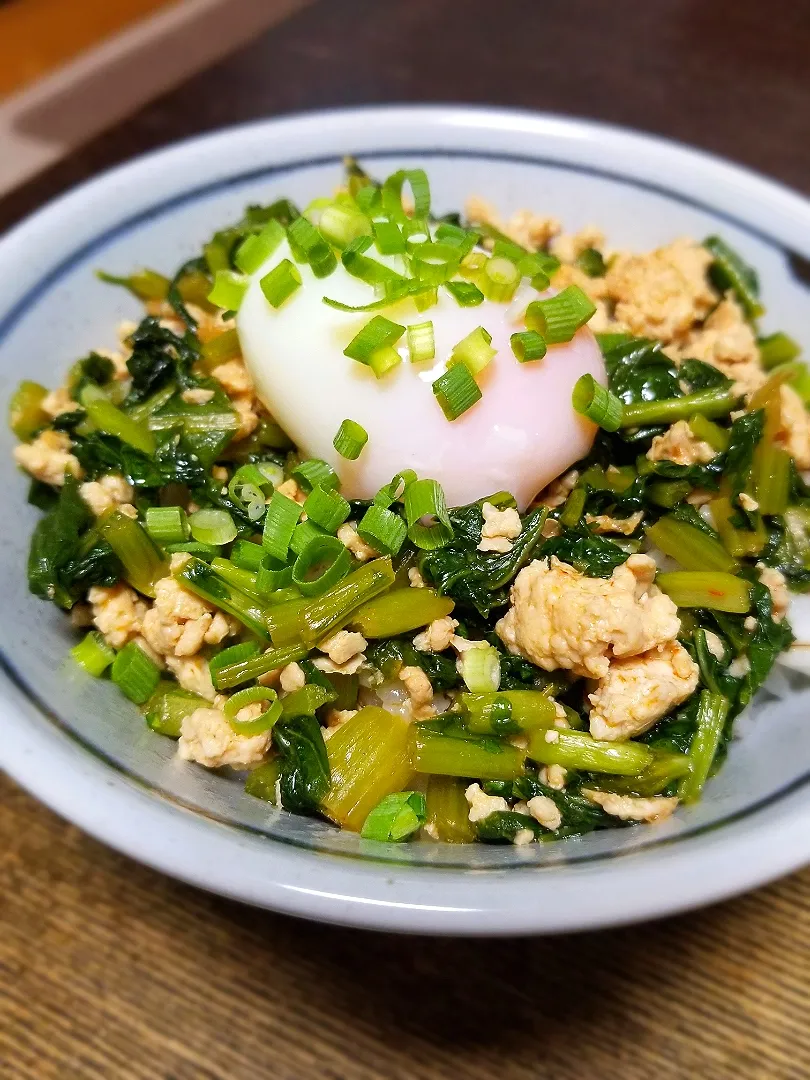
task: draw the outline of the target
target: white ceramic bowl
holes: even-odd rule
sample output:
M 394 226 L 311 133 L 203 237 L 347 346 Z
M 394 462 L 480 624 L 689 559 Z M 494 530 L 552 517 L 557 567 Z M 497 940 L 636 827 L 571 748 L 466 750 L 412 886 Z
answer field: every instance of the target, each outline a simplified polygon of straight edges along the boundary
M 154 867 L 210 890 L 280 911 L 348 925 L 415 932 L 473 934 L 554 932 L 622 923 L 669 913 L 729 896 L 799 867 L 810 858 L 810 742 L 805 731 L 809 692 L 794 684 L 782 698 L 765 694 L 741 724 L 727 764 L 700 804 L 661 826 L 599 833 L 574 841 L 523 848 L 428 844 L 371 845 L 322 823 L 291 816 L 245 795 L 239 782 L 174 760 L 174 743 L 153 735 L 110 683 L 86 678 L 65 655 L 72 639 L 65 617 L 26 592 L 25 555 L 36 513 L 24 503 L 26 483 L 11 464 L 11 435 L 3 431 L 0 462 L 7 515 L 0 551 L 2 680 L 0 762 L 14 778 L 59 813 L 105 842 Z M 94 347 L 113 344 L 117 321 L 138 315 L 136 302 L 93 278 L 97 266 L 120 274 L 144 264 L 168 271 L 195 252 L 213 229 L 237 217 L 247 202 L 269 202 L 285 193 L 303 205 L 336 185 L 344 153 L 356 154 L 377 174 L 416 163 L 428 167 L 438 210 L 458 208 L 470 192 L 482 193 L 507 213 L 523 205 L 558 217 L 572 230 L 594 221 L 604 228 L 613 246 L 646 249 L 683 234 L 699 237 L 719 231 L 759 269 L 769 314 L 765 325 L 807 340 L 807 291 L 797 275 L 810 252 L 810 203 L 771 182 L 694 150 L 610 127 L 526 113 L 449 107 L 405 107 L 322 113 L 243 126 L 182 143 L 109 172 L 47 206 L 0 241 L 0 392 L 5 399 L 22 376 L 57 386 L 70 362 Z

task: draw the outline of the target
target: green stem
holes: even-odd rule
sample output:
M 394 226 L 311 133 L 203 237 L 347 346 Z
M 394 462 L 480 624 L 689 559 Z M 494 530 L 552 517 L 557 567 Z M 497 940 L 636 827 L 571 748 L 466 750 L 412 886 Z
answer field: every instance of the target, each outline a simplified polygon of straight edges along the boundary
M 530 730 L 538 727 L 547 728 L 553 726 L 557 713 L 555 702 L 545 692 L 534 690 L 513 690 L 486 694 L 461 694 L 461 703 L 467 711 L 465 726 L 475 734 L 502 734 L 508 731 Z
M 458 738 L 427 730 L 418 723 L 413 726 L 412 759 L 416 772 L 490 780 L 514 780 L 523 773 L 526 755 L 524 751 L 507 743 L 499 743 L 491 738 Z
M 675 603 L 678 607 L 701 608 L 731 613 L 743 614 L 749 611 L 751 604 L 750 583 L 741 578 L 723 572 L 678 571 L 656 575 L 656 583 Z
M 733 520 L 739 513 L 725 494 L 711 500 L 709 504 L 713 522 L 724 546 L 732 557 L 743 558 L 758 555 L 762 550 L 767 540 L 767 536 L 764 525 L 759 518 L 755 529 L 743 529 L 734 524 Z
M 689 751 L 691 766 L 690 772 L 681 780 L 678 793 L 683 802 L 694 802 L 699 798 L 709 774 L 719 745 L 729 708 L 729 702 L 724 696 L 705 690 L 701 693 L 697 717 L 697 726 Z
M 100 533 L 121 561 L 126 579 L 132 587 L 146 596 L 154 597 L 156 581 L 168 575 L 169 570 L 159 550 L 137 520 L 130 518 L 118 510 L 113 510 L 106 513 L 99 521 Z
M 600 779 L 598 786 L 599 790 L 614 792 L 618 794 L 631 794 L 648 797 L 662 793 L 674 782 L 689 772 L 691 763 L 688 755 L 673 753 L 656 752 L 653 762 L 637 775 L 628 777 L 623 776 Z
M 453 777 L 435 775 L 429 778 L 426 791 L 427 827 L 432 837 L 446 843 L 472 843 L 475 839 L 475 832 L 469 820 L 469 807 L 465 797 L 465 784 L 463 780 Z
M 209 565 L 193 557 L 176 575 L 178 580 L 193 592 L 235 617 L 255 635 L 266 640 L 269 638 L 268 621 L 272 610 L 226 581 L 213 571 Z
M 285 648 L 271 649 L 263 653 L 238 660 L 212 672 L 213 681 L 217 690 L 225 690 L 259 678 L 271 671 L 284 667 L 288 664 L 302 660 L 307 656 L 309 650 L 296 646 L 289 646 Z
M 631 742 L 622 743 L 598 740 L 583 732 L 555 729 L 534 731 L 530 736 L 528 755 L 532 760 L 545 765 L 557 764 L 570 769 L 624 775 L 638 775 L 654 761 L 653 751 L 646 746 Z M 558 736 L 552 741 L 547 741 L 547 735 Z
M 183 720 L 197 709 L 209 707 L 210 702 L 194 693 L 181 688 L 176 683 L 165 680 L 159 683 L 157 688 L 145 706 L 145 719 L 149 728 L 159 734 L 173 738 L 179 738 Z
M 123 442 L 151 456 L 155 451 L 155 441 L 152 432 L 143 424 L 111 403 L 104 393 L 96 387 L 89 385 L 81 392 L 81 403 L 86 410 L 88 419 L 102 432 L 117 437 Z
M 451 613 L 454 607 L 453 599 L 441 596 L 434 589 L 409 587 L 394 590 L 370 600 L 355 611 L 351 618 L 351 626 L 357 629 L 368 639 L 393 637 L 422 627 Z
M 657 522 L 647 528 L 647 538 L 664 553 L 675 559 L 686 570 L 713 570 L 733 573 L 737 568 L 737 564 L 718 540 L 696 527 L 671 516 L 664 516 Z
M 258 600 L 261 599 L 257 584 L 258 578 L 257 574 L 241 568 L 229 560 L 221 557 L 212 558 L 210 565 L 212 570 L 225 581 Z
M 270 631 L 274 645 L 278 647 L 295 643 L 312 647 L 320 640 L 349 621 L 351 614 L 361 605 L 390 587 L 395 577 L 390 559 L 374 559 L 350 574 L 331 590 L 311 600 L 296 600 L 267 609 L 266 628 Z
M 621 423 L 621 427 L 639 427 L 661 424 L 672 424 L 679 420 L 688 420 L 696 414 L 710 418 L 726 417 L 739 401 L 739 395 L 729 389 L 715 387 L 677 398 L 637 402 L 624 405 Z

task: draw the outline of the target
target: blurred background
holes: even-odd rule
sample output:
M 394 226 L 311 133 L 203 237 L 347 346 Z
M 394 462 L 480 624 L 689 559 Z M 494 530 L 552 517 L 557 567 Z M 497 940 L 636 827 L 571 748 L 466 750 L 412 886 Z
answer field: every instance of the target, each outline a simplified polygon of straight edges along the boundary
M 566 1080 L 801 1080 L 810 1076 L 810 1036 L 806 1020 L 810 963 L 810 871 L 707 911 L 644 926 L 561 939 L 475 942 L 403 939 L 307 925 L 207 896 L 137 866 L 78 833 L 8 782 L 0 780 L 0 1076 L 14 1078 L 161 1080 L 452 1080 Z M 301 109 L 397 101 L 456 101 L 515 106 L 594 118 L 680 139 L 747 165 L 810 193 L 809 0 L 523 0 L 22 0 L 0 0 L 0 229 L 101 169 L 173 140 L 224 125 Z

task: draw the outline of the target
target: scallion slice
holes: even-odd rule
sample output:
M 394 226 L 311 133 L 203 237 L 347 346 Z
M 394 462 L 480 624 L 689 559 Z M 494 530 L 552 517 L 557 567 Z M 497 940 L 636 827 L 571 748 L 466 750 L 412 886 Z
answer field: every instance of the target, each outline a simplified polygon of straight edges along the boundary
M 623 412 L 623 404 L 617 396 L 597 382 L 591 374 L 585 374 L 578 379 L 574 386 L 572 394 L 572 403 L 575 410 L 588 418 L 605 430 L 611 432 L 617 431 L 621 425 Z
M 449 421 L 455 420 L 482 398 L 482 392 L 465 364 L 455 364 L 433 382 L 432 389 L 444 414 Z
M 224 706 L 224 711 L 230 726 L 236 734 L 247 737 L 263 734 L 270 730 L 281 715 L 282 705 L 275 690 L 261 686 L 255 686 L 238 691 L 229 697 Z M 267 703 L 267 709 L 256 718 L 240 721 L 237 717 L 242 708 L 258 702 Z
M 480 240 L 480 234 L 474 230 L 470 230 L 443 221 L 437 227 L 434 234 L 437 241 L 453 244 L 460 249 L 462 259 L 472 250 Z
M 427 817 L 425 796 L 420 792 L 406 791 L 386 795 L 368 815 L 361 829 L 361 835 L 363 839 L 385 842 L 399 842 L 405 840 L 421 828 Z
M 187 516 L 184 510 L 178 506 L 168 506 L 164 507 L 148 507 L 145 514 L 145 527 L 151 538 L 161 546 L 172 544 L 182 543 L 189 538 L 189 526 Z
M 246 278 L 230 270 L 217 270 L 213 286 L 207 296 L 208 301 L 216 307 L 229 311 L 238 311 L 249 283 Z
M 400 228 L 394 221 L 382 221 L 374 222 L 372 226 L 377 249 L 381 255 L 390 255 L 404 253 L 406 249 L 406 244 Z
M 115 659 L 116 654 L 114 649 L 106 643 L 102 635 L 97 631 L 90 631 L 80 642 L 71 649 L 71 654 L 74 660 L 89 674 L 99 678 Z
M 376 315 L 367 323 L 363 327 L 344 350 L 344 355 L 365 364 L 369 364 L 372 355 L 379 350 L 395 344 L 405 332 L 405 327 L 392 321 L 381 315 Z
M 361 425 L 350 419 L 346 419 L 341 424 L 333 441 L 334 448 L 341 456 L 348 460 L 357 460 L 368 439 L 368 433 Z
M 470 307 L 480 305 L 484 299 L 484 294 L 474 283 L 463 281 L 453 280 L 443 283 L 446 289 L 461 307 Z
M 312 541 L 329 535 L 322 529 L 313 522 L 309 520 L 305 520 L 296 526 L 290 544 L 290 550 L 297 556 L 301 554 Z
M 208 562 L 219 554 L 219 550 L 211 545 L 191 540 L 180 543 L 166 545 L 164 549 L 167 554 L 186 553 Z
M 341 260 L 343 265 L 347 272 L 368 284 L 378 286 L 394 284 L 407 290 L 409 286 L 408 279 L 381 263 L 365 255 L 357 248 L 354 242 L 342 253 Z M 360 241 L 371 240 L 366 237 L 360 237 Z
M 250 235 L 239 245 L 234 256 L 234 263 L 241 272 L 247 275 L 251 275 L 256 272 L 276 249 L 283 238 L 285 234 L 283 226 L 276 220 L 272 219 L 264 226 L 260 232 Z
M 250 520 L 256 522 L 262 517 L 265 511 L 265 497 L 272 489 L 273 485 L 271 480 L 265 476 L 256 464 L 249 463 L 240 467 L 234 474 L 228 484 L 227 490 L 230 497 L 237 505 L 243 508 Z
M 374 373 L 377 379 L 381 379 L 401 363 L 402 358 L 398 351 L 392 346 L 383 346 L 372 353 L 368 360 L 368 365 Z
M 407 469 L 395 475 L 391 481 L 379 489 L 372 500 L 375 505 L 388 509 L 393 503 L 403 499 L 406 489 L 417 479 L 417 475 L 413 470 Z
M 412 294 L 415 307 L 417 311 L 421 313 L 436 305 L 438 301 L 438 290 L 434 287 L 420 289 Z
M 527 254 L 526 249 L 515 242 L 505 237 L 501 236 L 495 239 L 492 248 L 492 257 L 498 259 L 504 258 L 517 265 Z
M 347 205 L 334 203 L 324 208 L 319 223 L 319 231 L 331 244 L 340 249 L 344 249 L 359 236 L 367 235 L 370 230 L 370 224 L 368 219 L 362 212 Z
M 237 540 L 231 549 L 230 558 L 233 563 L 242 569 L 257 573 L 266 554 L 265 549 L 259 544 L 244 540 Z
M 471 693 L 492 693 L 498 690 L 501 675 L 499 654 L 491 645 L 483 645 L 479 647 L 467 649 L 461 658 L 462 678 Z
M 757 341 L 760 353 L 761 364 L 767 371 L 779 365 L 795 360 L 801 354 L 801 348 L 796 341 L 783 332 L 776 332 L 765 337 L 761 337 Z
M 519 283 L 521 275 L 515 263 L 507 258 L 493 255 L 487 262 L 479 279 L 483 292 L 489 300 L 497 302 L 507 302 L 512 299 Z
M 269 502 L 265 519 L 262 540 L 262 545 L 266 553 L 283 563 L 286 561 L 291 539 L 301 514 L 302 508 L 298 503 L 275 490 Z
M 300 273 L 290 259 L 283 259 L 260 280 L 260 287 L 269 304 L 277 309 L 302 285 L 302 279 Z
M 536 331 L 529 330 L 511 335 L 510 340 L 512 350 L 517 360 L 521 363 L 528 362 L 543 358 L 546 354 L 547 348 L 544 338 Z
M 335 489 L 340 488 L 340 480 L 333 468 L 325 460 L 312 458 L 303 460 L 291 470 L 291 477 L 302 487 L 308 491 L 317 486 Z
M 453 348 L 449 363 L 455 365 L 463 364 L 473 376 L 480 373 L 491 361 L 496 354 L 497 350 L 491 346 L 491 336 L 484 327 L 479 326 L 464 338 Z
M 350 503 L 334 489 L 316 486 L 311 491 L 304 504 L 303 509 L 308 518 L 316 524 L 330 533 L 335 533 L 337 529 L 348 517 L 350 513 Z
M 232 517 L 227 511 L 221 509 L 203 508 L 193 513 L 189 519 L 191 534 L 194 539 L 202 543 L 219 547 L 231 542 L 236 538 L 237 530 Z
M 545 280 L 545 286 L 534 286 L 541 289 L 547 287 L 549 279 L 560 267 L 560 260 L 555 256 L 542 251 L 523 255 L 518 261 L 518 267 L 522 276 L 529 277 L 534 285 L 537 277 L 541 275 Z
M 597 307 L 577 285 L 570 285 L 554 296 L 530 303 L 526 311 L 525 320 L 527 328 L 534 330 L 541 334 L 549 345 L 567 342 L 571 340 L 576 332 L 592 317 Z
M 113 661 L 111 673 L 112 680 L 125 695 L 136 704 L 144 704 L 155 690 L 160 680 L 160 670 L 135 641 L 131 641 L 122 648 Z
M 351 571 L 352 563 L 351 554 L 341 541 L 332 536 L 319 536 L 310 541 L 297 558 L 292 571 L 292 582 L 305 597 L 319 595 L 336 585 L 340 581 Z
M 372 504 L 359 522 L 357 530 L 362 539 L 384 555 L 393 555 L 397 554 L 406 538 L 407 532 L 406 524 L 398 514 L 379 505 Z
M 337 260 L 334 252 L 327 241 L 310 221 L 303 214 L 291 222 L 287 230 L 289 244 L 295 258 L 309 264 L 315 276 L 319 278 L 326 277 L 334 271 L 337 265 Z
M 428 218 L 431 200 L 429 182 L 424 169 L 401 169 L 388 177 L 384 183 L 381 192 L 383 210 L 391 220 L 404 221 L 411 217 L 418 219 Z M 403 188 L 406 184 L 410 186 L 413 202 L 413 211 L 410 215 L 403 206 L 402 197 Z
M 285 588 L 292 584 L 292 565 L 278 560 L 271 555 L 265 554 L 260 562 L 257 575 L 257 589 L 260 595 L 264 596 Z
M 415 546 L 423 550 L 433 550 L 445 546 L 453 537 L 453 530 L 447 510 L 446 501 L 443 489 L 439 483 L 432 479 L 420 479 L 411 483 L 405 488 L 404 501 L 408 537 Z
M 435 358 L 435 343 L 433 322 L 429 320 L 422 323 L 408 325 L 407 331 L 407 344 L 411 363 L 421 363 Z

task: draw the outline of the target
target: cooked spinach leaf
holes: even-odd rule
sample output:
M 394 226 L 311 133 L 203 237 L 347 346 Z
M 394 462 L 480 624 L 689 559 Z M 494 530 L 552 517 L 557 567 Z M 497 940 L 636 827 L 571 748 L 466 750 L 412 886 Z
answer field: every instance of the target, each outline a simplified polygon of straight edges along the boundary
M 174 381 L 183 388 L 193 384 L 190 374 L 190 368 L 199 355 L 196 340 L 191 333 L 180 337 L 164 326 L 155 318 L 147 317 L 139 325 L 130 337 L 132 353 L 127 362 L 132 381 L 125 405 L 140 404 L 168 383 Z
M 281 717 L 273 727 L 272 741 L 281 758 L 280 788 L 282 805 L 293 812 L 306 813 L 315 811 L 328 791 L 331 780 L 330 767 L 320 724 L 314 716 L 300 715 L 291 717 Z
M 457 670 L 454 656 L 420 651 L 414 648 L 411 640 L 405 637 L 381 639 L 372 643 L 366 651 L 367 660 L 388 679 L 395 679 L 402 666 L 413 666 L 421 668 L 429 678 L 435 692 L 439 692 L 459 686 L 461 681 Z
M 610 576 L 615 568 L 627 560 L 627 552 L 617 545 L 603 536 L 595 534 L 582 525 L 574 528 L 562 528 L 560 535 L 545 540 L 539 550 L 539 557 L 549 557 L 553 555 L 562 561 L 571 565 L 587 576 L 605 578 Z

